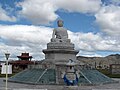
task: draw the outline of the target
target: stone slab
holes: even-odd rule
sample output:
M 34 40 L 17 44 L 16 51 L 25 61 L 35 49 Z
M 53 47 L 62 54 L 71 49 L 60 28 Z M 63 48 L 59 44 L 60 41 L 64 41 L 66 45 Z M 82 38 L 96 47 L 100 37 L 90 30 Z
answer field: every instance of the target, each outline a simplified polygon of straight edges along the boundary
M 79 90 L 78 86 L 65 86 L 64 85 L 63 90 Z

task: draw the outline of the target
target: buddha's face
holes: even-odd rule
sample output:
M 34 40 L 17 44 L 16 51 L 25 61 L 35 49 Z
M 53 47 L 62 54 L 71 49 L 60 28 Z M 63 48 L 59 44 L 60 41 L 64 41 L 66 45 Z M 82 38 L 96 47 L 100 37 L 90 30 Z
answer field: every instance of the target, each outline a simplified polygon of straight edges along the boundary
M 63 21 L 62 20 L 58 20 L 57 25 L 58 23 L 58 27 L 63 27 Z

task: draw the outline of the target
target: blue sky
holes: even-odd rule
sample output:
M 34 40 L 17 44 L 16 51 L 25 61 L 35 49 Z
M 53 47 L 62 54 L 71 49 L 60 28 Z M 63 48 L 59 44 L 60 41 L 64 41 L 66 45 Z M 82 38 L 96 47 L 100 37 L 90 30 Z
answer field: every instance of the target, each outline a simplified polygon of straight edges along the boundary
M 120 53 L 120 15 L 119 17 L 120 11 L 120 0 L 72 0 L 68 1 L 62 0 L 0 0 L 0 14 L 1 12 L 0 19 L 0 60 L 2 60 L 4 55 L 4 52 L 9 51 L 11 54 L 11 58 L 16 58 L 16 56 L 23 52 L 28 52 L 32 55 L 34 59 L 38 59 L 39 60 L 44 58 L 42 51 L 43 48 L 46 48 L 46 45 L 50 40 L 53 28 L 54 28 L 58 27 L 56 23 L 58 19 L 62 19 L 64 22 L 64 27 L 68 29 L 69 35 L 69 37 L 75 45 L 75 49 L 80 50 L 79 54 L 77 55 L 88 56 L 106 56 L 112 54 Z

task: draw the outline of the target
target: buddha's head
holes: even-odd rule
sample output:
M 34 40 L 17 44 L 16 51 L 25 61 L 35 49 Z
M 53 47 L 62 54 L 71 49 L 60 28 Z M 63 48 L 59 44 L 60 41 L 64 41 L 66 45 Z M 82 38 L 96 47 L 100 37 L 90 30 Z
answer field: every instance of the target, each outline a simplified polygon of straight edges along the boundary
M 63 27 L 63 21 L 62 20 L 59 20 L 57 21 L 58 27 Z

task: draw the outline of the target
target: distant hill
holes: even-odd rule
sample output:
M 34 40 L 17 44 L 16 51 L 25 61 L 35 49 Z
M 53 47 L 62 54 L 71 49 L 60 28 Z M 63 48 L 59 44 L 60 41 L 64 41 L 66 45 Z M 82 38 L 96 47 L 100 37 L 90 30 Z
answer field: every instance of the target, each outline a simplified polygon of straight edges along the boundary
M 120 59 L 120 54 L 112 54 L 108 56 L 105 58 L 111 57 L 115 57 L 116 59 Z
M 89 59 L 98 59 L 109 58 L 120 59 L 120 54 L 112 54 L 110 55 L 109 55 L 105 57 L 89 57 L 81 56 L 77 56 L 77 60 L 81 60 L 86 59 L 86 60 Z
M 88 64 L 93 66 L 97 65 L 96 66 L 108 67 L 112 64 L 120 64 L 120 54 L 113 54 L 109 55 L 105 57 L 87 57 L 81 56 L 77 56 L 77 60 L 86 64 Z

